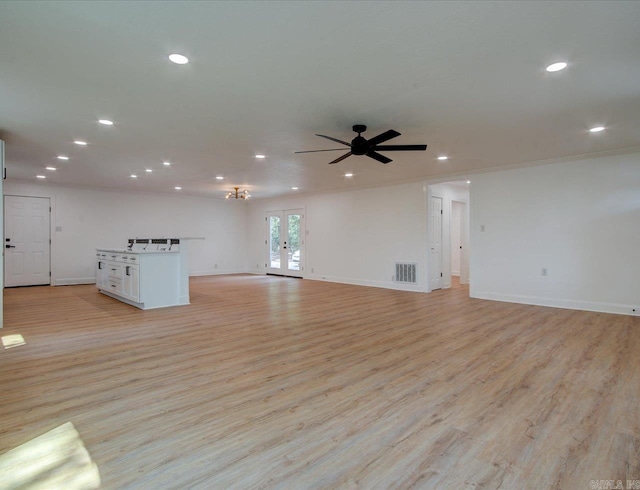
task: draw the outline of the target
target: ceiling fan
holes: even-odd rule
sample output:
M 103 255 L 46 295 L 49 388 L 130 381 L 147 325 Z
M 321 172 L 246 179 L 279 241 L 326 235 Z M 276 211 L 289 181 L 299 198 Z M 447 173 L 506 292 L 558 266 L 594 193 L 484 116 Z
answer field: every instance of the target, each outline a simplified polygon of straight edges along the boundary
M 391 129 L 380 134 L 368 140 L 360 135 L 366 131 L 366 125 L 356 124 L 352 128 L 358 135 L 350 143 L 325 135 L 317 134 L 315 135 L 350 147 L 350 151 L 338 158 L 328 163 L 331 164 L 336 164 L 352 155 L 365 155 L 378 161 L 384 164 L 391 162 L 392 160 L 376 151 L 425 151 L 428 145 L 381 145 L 379 144 L 401 135 L 401 133 Z M 304 153 L 345 150 L 342 148 L 335 149 L 300 151 L 294 153 Z

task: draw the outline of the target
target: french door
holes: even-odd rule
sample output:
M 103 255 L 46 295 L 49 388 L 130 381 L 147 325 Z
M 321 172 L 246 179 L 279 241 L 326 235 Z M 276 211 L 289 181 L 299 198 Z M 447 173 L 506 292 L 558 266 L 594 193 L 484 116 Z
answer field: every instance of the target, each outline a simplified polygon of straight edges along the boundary
M 44 285 L 50 284 L 50 203 L 49 198 L 14 196 L 6 195 L 4 199 L 5 247 L 5 254 L 4 273 L 5 287 Z
M 292 210 L 274 211 L 266 213 L 267 235 L 265 242 L 267 246 L 267 273 L 297 277 L 302 277 L 304 269 L 304 214 L 302 208 Z

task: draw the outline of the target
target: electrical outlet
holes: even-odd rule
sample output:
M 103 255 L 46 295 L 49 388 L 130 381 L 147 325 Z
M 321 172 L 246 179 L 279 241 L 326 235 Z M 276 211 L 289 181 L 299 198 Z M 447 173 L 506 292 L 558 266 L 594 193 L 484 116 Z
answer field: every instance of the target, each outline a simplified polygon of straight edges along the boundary
M 314 273 L 314 268 L 311 268 L 311 273 Z
M 259 269 L 259 264 L 256 264 L 256 268 Z
M 218 269 L 218 264 L 214 264 L 214 269 Z
M 542 268 L 541 271 L 541 275 L 544 276 L 548 276 L 548 269 L 546 268 Z
M 485 225 L 481 225 L 480 227 L 480 231 L 483 232 L 485 232 Z

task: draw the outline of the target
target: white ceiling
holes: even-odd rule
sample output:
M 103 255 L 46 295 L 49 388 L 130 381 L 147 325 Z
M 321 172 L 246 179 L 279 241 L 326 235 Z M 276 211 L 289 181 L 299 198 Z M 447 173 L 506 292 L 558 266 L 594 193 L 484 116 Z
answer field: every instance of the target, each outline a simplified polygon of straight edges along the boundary
M 323 192 L 426 178 L 461 177 L 480 169 L 640 146 L 640 2 L 172 2 L 4 2 L 0 2 L 0 131 L 7 144 L 6 155 L 9 178 L 35 181 L 35 174 L 47 174 L 46 182 L 170 193 L 175 185 L 183 186 L 182 193 L 220 197 L 234 184 L 249 188 L 254 198 L 301 192 Z M 294 151 L 338 147 L 315 132 L 351 141 L 354 122 L 368 125 L 367 138 L 391 128 L 403 134 L 387 144 L 429 144 L 427 152 L 385 153 L 395 161 L 385 166 L 365 156 L 353 156 L 336 165 L 326 165 L 341 152 L 295 155 Z M 545 67 L 556 60 L 567 60 L 570 66 L 560 73 L 546 73 Z M 192 62 L 179 67 L 166 59 L 173 51 L 187 55 Z M 600 134 L 589 134 L 588 128 L 599 123 L 608 128 Z M 114 127 L 99 126 L 97 118 L 114 119 Z M 81 149 L 71 141 L 85 138 L 90 145 Z M 68 163 L 55 160 L 58 153 L 70 156 Z M 440 153 L 451 156 L 446 163 L 435 159 Z M 43 169 L 52 163 L 59 169 L 53 173 Z M 256 152 L 267 154 L 266 160 L 255 160 Z M 348 170 L 356 175 L 350 180 L 343 176 Z M 174 164 L 163 168 L 163 158 Z

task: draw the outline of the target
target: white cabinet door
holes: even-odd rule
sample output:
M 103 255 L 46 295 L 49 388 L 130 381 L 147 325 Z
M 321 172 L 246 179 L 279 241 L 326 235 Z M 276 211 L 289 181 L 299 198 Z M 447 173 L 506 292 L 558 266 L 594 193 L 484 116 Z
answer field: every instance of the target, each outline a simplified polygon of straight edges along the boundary
M 132 265 L 124 265 L 123 286 L 123 295 L 128 299 L 130 299 L 136 302 L 139 302 L 139 267 Z
M 132 266 L 125 265 L 124 267 L 123 286 L 123 295 L 128 298 L 132 297 L 131 296 L 132 285 L 131 276 L 131 271 Z
M 139 290 L 140 292 L 139 283 L 139 266 L 129 266 L 131 287 L 130 292 L 130 299 L 136 302 L 140 302 L 140 297 Z
M 104 271 L 106 267 L 105 262 L 100 258 L 100 254 L 96 254 L 96 287 L 101 288 L 103 283 Z

